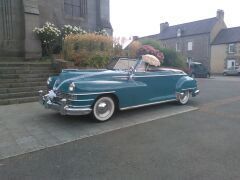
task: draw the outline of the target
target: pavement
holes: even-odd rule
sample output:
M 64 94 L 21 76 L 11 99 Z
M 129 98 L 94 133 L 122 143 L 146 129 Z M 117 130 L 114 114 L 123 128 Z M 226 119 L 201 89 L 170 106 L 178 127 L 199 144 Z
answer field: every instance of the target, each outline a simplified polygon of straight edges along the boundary
M 181 106 L 173 103 L 151 107 L 138 109 L 124 112 L 120 112 L 110 121 L 103 123 L 96 123 L 87 117 L 75 116 L 76 117 L 68 116 L 62 116 L 53 111 L 44 109 L 39 103 L 29 103 L 25 104 L 19 105 L 2 106 L 0 109 L 1 118 L 0 116 L 0 157 L 1 159 L 26 153 L 31 152 L 77 140 L 105 133 L 119 129 L 128 127 L 143 123 L 144 123 L 171 116 L 195 110 L 197 110 L 197 107 L 185 106 Z
M 240 100 L 240 77 L 221 77 L 206 79 L 197 79 L 201 92 L 199 96 L 191 99 L 188 106 L 179 106 L 171 103 L 128 111 L 121 112 L 112 120 L 106 123 L 96 123 L 85 117 L 65 117 L 39 107 L 36 103 L 17 106 L 0 106 L 1 120 L 1 127 L 5 124 L 5 128 L 1 128 L 0 133 L 5 129 L 6 135 L 0 134 L 0 144 L 5 147 L 0 149 L 3 158 L 0 162 L 0 174 L 1 180 L 10 179 L 24 180 L 29 179 L 95 179 L 100 180 L 113 179 L 171 179 L 185 180 L 200 179 L 221 180 L 240 179 L 240 118 L 239 114 Z M 18 145 L 20 151 L 9 151 Z M 10 140 L 2 143 L 7 136 Z M 15 134 L 18 128 L 19 133 Z

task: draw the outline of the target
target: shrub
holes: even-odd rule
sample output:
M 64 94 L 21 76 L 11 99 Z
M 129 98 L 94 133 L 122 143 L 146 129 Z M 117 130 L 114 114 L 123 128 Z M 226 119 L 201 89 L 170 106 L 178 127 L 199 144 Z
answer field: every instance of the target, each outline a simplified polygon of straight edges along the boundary
M 74 34 L 86 34 L 87 32 L 80 27 L 68 25 L 64 25 L 62 29 L 62 36 L 64 39 L 67 35 Z
M 153 39 L 143 39 L 139 41 L 144 45 L 149 45 L 160 51 L 164 54 L 164 61 L 162 62 L 162 66 L 176 67 L 182 69 L 186 68 L 186 64 L 183 56 L 172 49 L 162 48 L 161 49 L 160 42 Z
M 66 36 L 64 40 L 63 49 L 63 54 L 65 59 L 70 61 L 74 61 L 75 65 L 85 67 L 90 67 L 101 68 L 105 67 L 108 62 L 113 54 L 113 41 L 111 37 L 103 35 L 99 35 L 94 33 L 89 33 L 87 34 L 74 34 Z
M 153 47 L 149 45 L 143 45 L 139 50 L 138 48 L 137 55 L 139 57 L 143 55 L 148 54 L 149 54 L 153 55 L 158 58 L 161 63 L 163 62 L 164 58 L 164 57 L 163 53 L 158 50 L 157 50 Z
M 182 69 L 186 68 L 186 64 L 183 56 L 182 56 L 174 50 L 172 49 L 162 48 L 161 51 L 163 52 L 164 56 L 165 56 L 164 61 L 162 65 L 164 66 L 175 67 Z
M 103 30 L 96 31 L 95 34 L 98 35 L 109 36 L 109 35 L 105 29 L 101 29 Z
M 53 24 L 49 23 L 51 22 L 46 22 L 43 26 L 42 28 L 36 28 L 32 31 L 35 32 L 39 39 L 40 39 L 43 51 L 43 56 L 50 55 L 52 54 L 54 46 L 58 42 L 61 35 L 61 31 Z

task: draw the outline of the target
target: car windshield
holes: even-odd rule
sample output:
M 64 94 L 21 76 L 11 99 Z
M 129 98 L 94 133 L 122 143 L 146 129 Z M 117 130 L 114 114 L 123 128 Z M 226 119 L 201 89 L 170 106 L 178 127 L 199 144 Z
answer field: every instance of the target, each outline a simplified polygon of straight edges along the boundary
M 137 62 L 137 60 L 136 59 L 120 58 L 119 59 L 115 59 L 111 60 L 107 67 L 107 69 L 116 70 L 128 70 L 132 67 L 136 67 L 135 66 Z
M 195 68 L 201 71 L 204 71 L 205 69 L 205 67 L 201 64 L 195 64 Z

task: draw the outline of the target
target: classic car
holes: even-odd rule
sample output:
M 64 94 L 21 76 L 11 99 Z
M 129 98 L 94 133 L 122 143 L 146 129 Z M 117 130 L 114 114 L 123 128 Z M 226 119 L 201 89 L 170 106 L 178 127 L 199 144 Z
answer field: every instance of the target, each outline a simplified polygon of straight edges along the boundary
M 231 75 L 229 76 L 233 75 L 232 76 L 236 75 L 234 76 L 240 75 L 240 67 L 231 67 L 229 68 L 224 70 L 223 73 L 224 76 Z
M 199 94 L 196 81 L 181 70 L 165 68 L 159 67 L 160 63 L 146 60 L 146 58 L 136 59 L 120 58 L 111 62 L 107 69 L 96 70 L 96 69 L 91 70 L 65 69 L 57 76 L 49 77 L 47 84 L 49 90 L 46 94 L 44 91 L 39 91 L 40 99 L 40 103 L 48 109 L 52 109 L 57 111 L 64 115 L 86 115 L 90 114 L 95 119 L 100 122 L 109 120 L 117 110 L 124 110 L 162 103 L 175 101 L 183 105 L 187 103 L 191 95 L 193 97 Z

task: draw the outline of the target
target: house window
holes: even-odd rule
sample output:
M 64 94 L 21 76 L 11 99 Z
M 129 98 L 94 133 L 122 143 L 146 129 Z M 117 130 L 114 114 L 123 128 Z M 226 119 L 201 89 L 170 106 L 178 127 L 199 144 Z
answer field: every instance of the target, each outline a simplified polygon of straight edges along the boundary
M 176 44 L 176 51 L 179 52 L 180 52 L 180 43 L 178 41 Z
M 177 32 L 177 37 L 180 37 L 181 35 L 181 29 L 178 29 Z
M 64 0 L 64 10 L 66 15 L 74 17 L 84 17 L 87 13 L 87 0 Z
M 235 53 L 235 44 L 229 44 L 228 47 L 228 53 Z
M 188 46 L 188 51 L 192 51 L 193 49 L 193 42 L 188 42 L 187 48 Z

